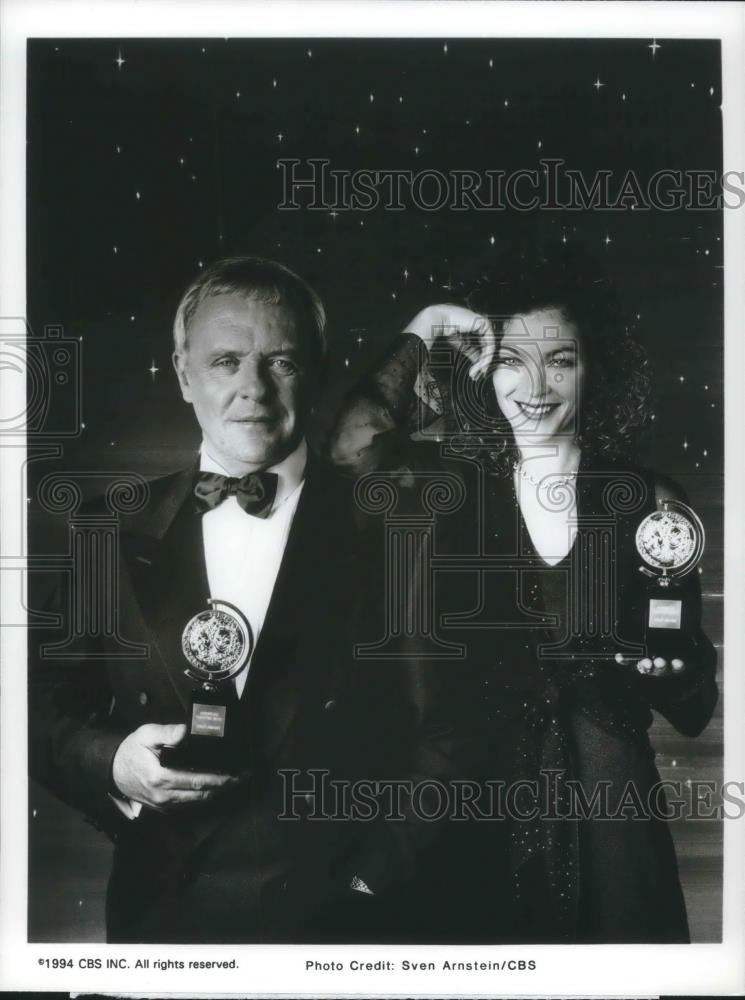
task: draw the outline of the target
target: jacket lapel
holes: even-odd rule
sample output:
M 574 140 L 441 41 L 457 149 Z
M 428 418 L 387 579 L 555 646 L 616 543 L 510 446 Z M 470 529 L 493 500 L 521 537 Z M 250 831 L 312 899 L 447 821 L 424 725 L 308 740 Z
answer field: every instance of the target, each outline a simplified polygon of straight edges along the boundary
M 145 510 L 122 525 L 122 547 L 126 568 L 151 652 L 155 654 L 179 702 L 186 709 L 192 684 L 184 674 L 185 663 L 181 649 L 181 633 L 187 621 L 206 606 L 208 590 L 201 532 L 201 519 L 188 502 L 194 470 L 190 469 L 151 486 L 152 494 L 151 502 Z M 153 668 L 156 672 L 159 666 L 154 662 Z
M 258 641 L 241 701 L 242 710 L 250 725 L 252 739 L 266 760 L 275 756 L 308 698 L 320 697 L 318 668 L 321 664 L 328 670 L 326 650 L 329 637 L 322 621 L 323 610 L 333 604 L 331 586 L 339 567 L 340 542 L 334 544 L 330 536 L 338 526 L 336 512 L 328 509 L 328 475 L 310 460 L 305 484 L 293 522 L 263 628 Z M 335 627 L 343 629 L 343 621 Z

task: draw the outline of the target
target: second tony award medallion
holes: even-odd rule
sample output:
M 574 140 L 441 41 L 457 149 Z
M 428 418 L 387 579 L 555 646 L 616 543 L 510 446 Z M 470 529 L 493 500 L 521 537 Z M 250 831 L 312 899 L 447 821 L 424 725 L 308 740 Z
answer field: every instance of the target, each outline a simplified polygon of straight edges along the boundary
M 640 567 L 641 572 L 649 578 L 647 593 L 648 602 L 645 612 L 645 641 L 648 656 L 658 655 L 668 659 L 680 656 L 680 635 L 690 633 L 692 626 L 692 614 L 691 597 L 682 590 L 679 582 L 697 566 L 704 550 L 704 532 L 703 525 L 693 509 L 680 501 L 661 500 L 658 510 L 647 516 L 639 525 L 636 535 L 637 549 L 646 566 Z
M 234 687 L 234 679 L 246 666 L 253 648 L 253 637 L 249 623 L 237 607 L 227 602 L 210 599 L 208 609 L 197 614 L 185 626 L 182 636 L 182 651 L 188 663 L 185 674 L 201 686 L 191 691 L 186 738 L 177 746 L 163 748 L 160 759 L 163 766 L 175 768 L 216 773 L 231 773 L 240 769 L 240 761 L 237 756 L 238 702 Z

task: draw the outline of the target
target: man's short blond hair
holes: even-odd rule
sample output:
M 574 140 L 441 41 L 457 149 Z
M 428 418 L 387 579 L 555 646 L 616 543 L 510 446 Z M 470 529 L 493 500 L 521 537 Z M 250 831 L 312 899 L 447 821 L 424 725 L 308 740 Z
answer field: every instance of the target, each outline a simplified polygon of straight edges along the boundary
M 178 306 L 173 327 L 175 353 L 184 353 L 188 346 L 188 326 L 198 307 L 206 298 L 222 294 L 238 293 L 260 302 L 279 305 L 290 310 L 303 334 L 307 338 L 311 360 L 320 364 L 326 353 L 326 316 L 324 307 L 317 293 L 298 275 L 280 263 L 264 258 L 248 256 L 237 256 L 216 261 L 195 279 L 186 290 Z

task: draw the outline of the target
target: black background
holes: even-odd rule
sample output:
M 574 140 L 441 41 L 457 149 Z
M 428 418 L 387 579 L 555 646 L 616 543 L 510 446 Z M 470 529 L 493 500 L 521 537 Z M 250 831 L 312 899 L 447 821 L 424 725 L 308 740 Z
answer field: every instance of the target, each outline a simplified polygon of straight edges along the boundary
M 107 447 L 154 472 L 183 460 L 166 449 L 191 444 L 169 367 L 171 322 L 179 296 L 202 264 L 234 252 L 270 255 L 295 268 L 317 288 L 329 310 L 332 353 L 323 418 L 344 384 L 367 366 L 377 350 L 424 303 L 453 297 L 448 289 L 473 273 L 497 269 L 517 238 L 539 229 L 591 253 L 615 280 L 630 324 L 650 353 L 658 402 L 655 433 L 650 443 L 652 465 L 674 473 L 719 470 L 722 463 L 722 216 L 718 211 L 423 211 L 409 204 L 404 211 L 282 211 L 284 170 L 276 165 L 279 158 L 326 158 L 333 169 L 504 170 L 539 168 L 541 158 L 558 158 L 590 180 L 599 169 L 613 171 L 612 189 L 632 169 L 642 184 L 658 169 L 721 171 L 721 98 L 718 42 L 659 40 L 655 56 L 644 41 L 326 40 L 32 41 L 29 46 L 28 163 L 29 316 L 37 334 L 49 323 L 62 323 L 67 336 L 82 336 L 84 431 L 74 456 L 105 461 Z

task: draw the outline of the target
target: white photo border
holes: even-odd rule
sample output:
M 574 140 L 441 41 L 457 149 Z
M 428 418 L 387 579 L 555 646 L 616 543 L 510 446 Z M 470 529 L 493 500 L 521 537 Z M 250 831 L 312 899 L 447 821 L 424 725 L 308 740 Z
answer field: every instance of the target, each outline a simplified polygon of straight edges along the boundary
M 105 992 L 227 994 L 247 996 L 394 996 L 725 995 L 745 992 L 745 821 L 724 823 L 723 941 L 716 944 L 673 945 L 515 946 L 219 946 L 187 948 L 189 959 L 238 958 L 239 969 L 208 972 L 105 969 L 106 958 L 185 958 L 184 946 L 43 945 L 27 943 L 27 800 L 25 638 L 22 613 L 25 498 L 12 484 L 20 483 L 26 455 L 22 442 L 1 442 L 0 482 L 11 485 L 2 491 L 0 510 L 2 657 L 1 745 L 0 989 Z M 28 38 L 251 37 L 490 37 L 705 38 L 722 40 L 724 171 L 745 171 L 745 16 L 743 4 L 693 3 L 413 2 L 386 0 L 285 2 L 158 0 L 88 0 L 3 0 L 0 10 L 0 323 L 20 330 L 26 313 L 25 147 L 26 113 L 26 44 Z M 725 538 L 725 646 L 729 666 L 725 710 L 724 780 L 745 781 L 745 678 L 738 665 L 745 660 L 745 574 L 744 464 L 745 396 L 740 383 L 745 370 L 745 310 L 742 276 L 745 272 L 745 228 L 742 209 L 724 211 L 725 293 Z M 442 973 L 351 972 L 349 961 L 425 961 L 447 957 L 460 961 L 506 958 L 536 960 L 536 970 L 459 973 L 444 981 Z M 24 409 L 25 380 L 2 370 L 0 420 Z M 308 973 L 304 964 L 309 960 L 345 962 L 345 971 Z M 73 970 L 42 967 L 40 957 L 73 958 Z M 103 968 L 80 968 L 80 960 L 101 958 Z

